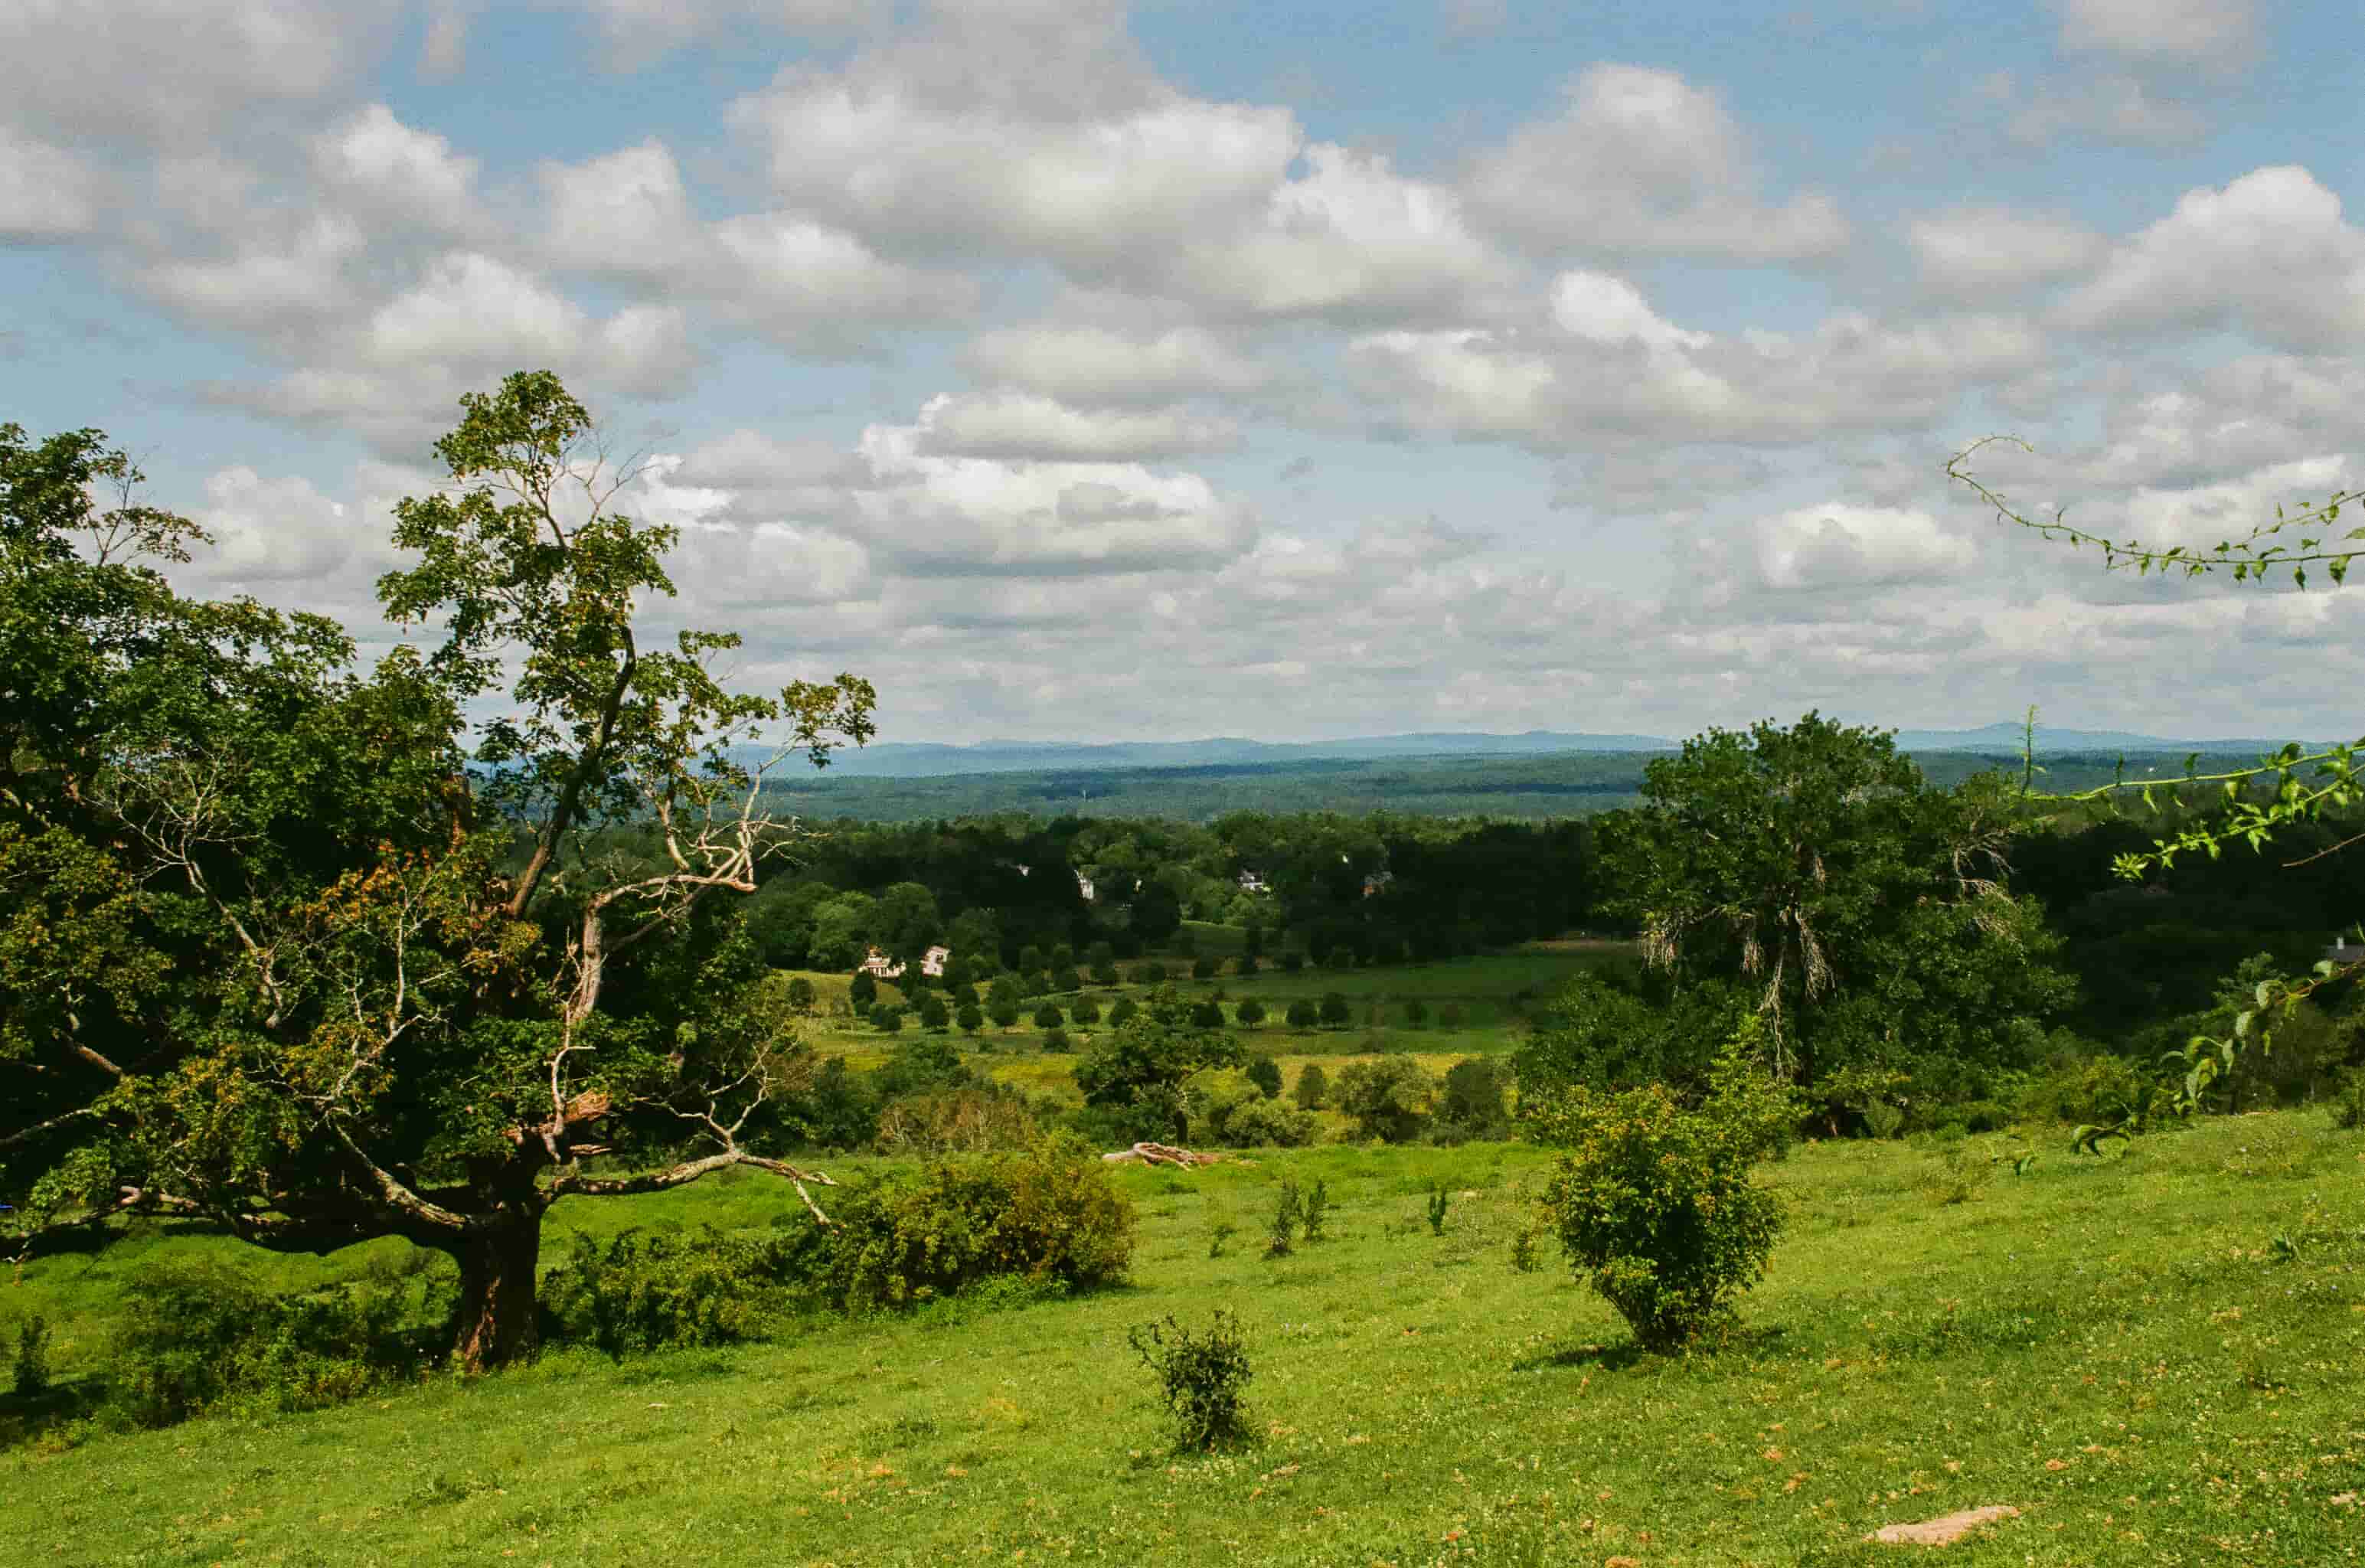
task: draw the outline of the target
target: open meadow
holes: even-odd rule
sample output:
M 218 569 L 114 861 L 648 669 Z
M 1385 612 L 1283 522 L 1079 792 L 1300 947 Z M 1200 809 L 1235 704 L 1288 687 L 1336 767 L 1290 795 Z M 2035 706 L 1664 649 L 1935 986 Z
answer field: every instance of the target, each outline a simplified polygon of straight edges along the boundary
M 1194 1172 L 1118 1169 L 1142 1222 L 1127 1285 L 995 1311 L 961 1297 L 904 1316 L 784 1327 L 777 1342 L 612 1361 L 581 1350 L 472 1382 L 446 1377 L 319 1414 L 207 1417 L 171 1429 L 19 1445 L 4 1457 L 9 1562 L 56 1564 L 895 1564 L 963 1562 L 1754 1564 L 1887 1562 L 1901 1551 L 1861 1542 L 1875 1527 L 1995 1503 L 2024 1512 L 1945 1551 L 1958 1564 L 2335 1563 L 2357 1559 L 2365 1533 L 2365 1141 L 2312 1110 L 2215 1119 L 2106 1160 L 2068 1156 L 2049 1129 L 2025 1174 L 2012 1172 L 2018 1138 L 1809 1144 L 1765 1171 L 1792 1215 L 1772 1270 L 1721 1345 L 1681 1358 L 1644 1357 L 1547 1240 L 1528 1273 L 1512 1258 L 1551 1157 L 1521 1145 L 1276 1151 Z M 1238 1314 L 1251 1362 L 1253 1446 L 1210 1456 L 1174 1454 L 1126 1331 L 1170 1313 L 1196 1325 L 1218 1306 Z M 7 1311 L 50 1315 L 62 1381 L 97 1372 L 125 1282 L 145 1262 L 230 1245 L 144 1234 L 95 1252 L 37 1260 L 6 1292 Z M 555 1262 L 575 1226 L 767 1228 L 794 1204 L 784 1188 L 752 1176 L 555 1214 L 544 1251 Z M 1328 1183 L 1328 1237 L 1281 1259 L 1263 1256 L 1264 1224 L 1282 1179 Z M 240 1258 L 291 1285 L 389 1265 L 401 1244 L 381 1243 L 319 1263 Z M 1431 1234 L 1425 1195 L 1440 1182 L 1451 1196 L 1441 1234 Z

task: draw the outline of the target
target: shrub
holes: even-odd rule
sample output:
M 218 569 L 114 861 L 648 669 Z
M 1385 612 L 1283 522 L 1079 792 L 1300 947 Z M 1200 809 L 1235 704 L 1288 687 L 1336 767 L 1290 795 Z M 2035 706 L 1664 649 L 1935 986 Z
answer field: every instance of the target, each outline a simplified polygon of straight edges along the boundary
M 1056 1003 L 1046 1002 L 1037 1007 L 1033 1015 L 1033 1021 L 1037 1027 L 1046 1030 L 1058 1027 L 1065 1022 L 1065 1014 Z
M 947 1295 L 979 1281 L 1005 1274 L 1081 1290 L 1121 1278 L 1129 1263 L 1136 1221 L 1132 1204 L 1111 1184 L 1106 1167 L 1092 1150 L 1071 1138 L 1041 1141 L 1024 1152 L 935 1162 L 919 1170 L 857 1188 L 832 1207 L 836 1225 L 815 1276 L 815 1288 L 826 1304 L 848 1310 L 905 1306 Z
M 1440 1181 L 1432 1184 L 1426 1209 L 1428 1220 L 1434 1236 L 1442 1236 L 1451 1201 L 1450 1192 Z
M 1138 965 L 1134 971 L 1132 978 L 1135 983 L 1154 986 L 1165 983 L 1169 978 L 1167 968 L 1163 963 L 1153 961 Z
M 1418 998 L 1407 1000 L 1403 1006 L 1403 1014 L 1406 1024 L 1412 1028 L 1420 1028 L 1426 1025 L 1429 1014 L 1426 1003 Z
M 1326 994 L 1320 1001 L 1318 1017 L 1325 1026 L 1344 1026 L 1351 1021 L 1351 1009 L 1343 993 L 1334 991 Z
M 1030 974 L 1042 970 L 1046 966 L 1045 955 L 1039 946 L 1030 945 L 1022 946 L 1015 968 L 1021 972 Z
M 1222 1028 L 1225 1019 L 1220 1003 L 1213 1000 L 1203 1000 L 1191 1004 L 1188 1015 L 1191 1025 L 1195 1029 L 1210 1030 Z
M 1266 1257 L 1282 1257 L 1292 1253 L 1295 1235 L 1303 1220 L 1303 1202 L 1299 1188 L 1294 1179 L 1285 1178 L 1281 1182 L 1270 1223 Z
M 1162 1322 L 1137 1326 L 1128 1335 L 1129 1345 L 1159 1383 L 1161 1403 L 1175 1425 L 1177 1450 L 1203 1450 L 1243 1441 L 1249 1437 L 1241 1394 L 1253 1374 L 1235 1316 L 1218 1307 L 1208 1328 L 1196 1334 L 1170 1314 Z
M 1316 1003 L 1309 1000 L 1301 998 L 1291 1002 L 1285 1015 L 1285 1022 L 1291 1028 L 1303 1030 L 1314 1027 L 1318 1020 L 1318 1012 Z
M 12 1364 L 12 1390 L 17 1396 L 30 1398 L 43 1394 L 50 1389 L 52 1377 L 49 1356 L 50 1329 L 46 1318 L 38 1314 L 29 1317 L 19 1326 Z
M 1015 1027 L 1022 1015 L 1022 1011 L 1017 1002 L 1013 1000 L 997 1000 L 991 1003 L 986 1014 L 999 1028 L 1006 1030 Z
M 1457 1030 L 1462 1026 L 1464 1017 L 1463 1010 L 1458 1002 L 1447 1002 L 1442 1005 L 1439 1014 L 1439 1021 L 1440 1027 L 1449 1031 Z
M 981 1032 L 985 1021 L 984 1014 L 974 1002 L 961 1005 L 956 1016 L 957 1023 L 965 1033 L 973 1036 Z
M 420 1368 L 427 1359 L 418 1338 L 404 1332 L 406 1293 L 379 1281 L 281 1296 L 267 1294 L 241 1274 L 221 1264 L 174 1261 L 145 1268 L 130 1282 L 130 1308 L 118 1336 L 112 1358 L 118 1394 L 136 1420 L 147 1425 L 166 1425 L 211 1408 L 258 1401 L 283 1410 L 312 1409 L 350 1399 Z
M 1250 1058 L 1244 1070 L 1246 1076 L 1268 1099 L 1280 1096 L 1283 1085 L 1283 1075 L 1278 1062 L 1270 1057 L 1260 1056 Z
M 1120 983 L 1120 971 L 1113 958 L 1100 958 L 1093 962 L 1091 969 L 1091 976 L 1094 984 L 1104 987 L 1113 987 Z
M 1216 979 L 1219 967 L 1218 959 L 1211 956 L 1201 956 L 1194 959 L 1192 968 L 1193 978 L 1199 980 Z
M 1238 1233 L 1239 1226 L 1227 1216 L 1219 1215 L 1212 1218 L 1209 1228 L 1209 1245 L 1207 1256 L 1211 1260 L 1219 1258 L 1229 1238 Z
M 1093 1025 L 1098 1023 L 1102 1015 L 1102 1010 L 1098 1002 L 1089 996 L 1082 996 L 1068 1010 L 1071 1020 L 1081 1025 Z
M 1327 1073 L 1318 1062 L 1308 1062 L 1301 1068 L 1293 1092 L 1299 1108 L 1309 1112 L 1321 1109 L 1328 1099 L 1329 1088 Z
M 801 975 L 790 978 L 787 989 L 787 1002 L 791 1012 L 801 1016 L 809 1016 L 814 1012 L 816 1003 L 815 989 L 809 978 Z
M 924 996 L 919 1005 L 919 1015 L 922 1025 L 930 1030 L 939 1032 L 946 1030 L 951 1023 L 951 1011 L 946 1001 L 936 993 L 931 992 Z
M 1050 989 L 1056 992 L 1068 993 L 1082 989 L 1082 978 L 1072 963 L 1053 969 L 1050 978 Z
M 1054 1054 L 1065 1054 L 1072 1049 L 1071 1042 L 1064 1028 L 1055 1025 L 1045 1030 L 1041 1041 L 1041 1047 L 1045 1052 Z
M 2349 1069 L 2341 1077 L 2331 1106 L 2333 1124 L 2337 1128 L 2347 1130 L 2365 1129 L 2365 1069 Z
M 1356 1125 L 1359 1136 L 1395 1143 L 1417 1137 L 1431 1115 L 1436 1085 L 1429 1073 L 1408 1056 L 1390 1056 L 1373 1061 L 1354 1061 L 1343 1069 L 1338 1079 L 1338 1105 Z
M 1326 1179 L 1317 1177 L 1306 1193 L 1302 1213 L 1302 1239 L 1309 1245 L 1323 1240 L 1323 1232 L 1329 1203 Z
M 1543 1199 L 1572 1266 L 1626 1319 L 1638 1343 L 1653 1352 L 1680 1349 L 1727 1311 L 1733 1297 L 1764 1275 L 1784 1218 L 1778 1195 L 1752 1182 L 1752 1168 L 1774 1148 L 1797 1113 L 1795 1097 L 1772 1084 L 1743 1051 L 1732 1048 L 1718 1064 L 1710 1093 L 1698 1109 L 1687 1109 L 1662 1085 L 1610 1094 L 1576 1087 L 1529 1118 L 1537 1140 L 1567 1148 Z
M 1484 1137 L 1498 1132 L 1507 1123 L 1505 1102 L 1506 1075 L 1500 1063 L 1492 1058 L 1475 1057 L 1458 1060 L 1446 1073 L 1438 1112 L 1439 1118 L 1464 1137 Z
M 1287 1148 L 1303 1147 L 1313 1142 L 1317 1126 L 1312 1114 L 1287 1106 L 1280 1101 L 1268 1099 L 1259 1094 L 1233 1106 L 1225 1121 L 1224 1138 L 1228 1145 L 1239 1148 L 1275 1147 Z
M 855 971 L 849 989 L 849 999 L 857 1016 L 864 1014 L 877 999 L 878 988 L 875 979 L 868 969 Z
M 547 1275 L 540 1298 L 559 1338 L 594 1346 L 612 1357 L 663 1349 L 714 1346 L 760 1338 L 775 1318 L 792 1308 L 801 1238 L 743 1239 L 725 1237 L 710 1226 L 687 1237 L 619 1235 L 603 1245 L 577 1233 L 569 1262 Z
M 904 1010 L 901 1007 L 889 1004 L 873 1005 L 869 1014 L 871 1023 L 884 1034 L 896 1034 L 902 1030 L 904 1020 Z
M 1302 971 L 1306 960 L 1305 953 L 1292 948 L 1283 954 L 1280 960 L 1282 969 L 1285 973 L 1294 975 Z
M 1252 951 L 1242 953 L 1235 961 L 1235 974 L 1243 977 L 1251 977 L 1258 973 L 1261 967 L 1260 956 Z
M 1255 997 L 1241 999 L 1235 1008 L 1235 1019 L 1243 1027 L 1254 1027 L 1261 1024 L 1267 1014 L 1264 1005 Z
M 990 1081 L 980 1084 L 903 1095 L 888 1102 L 880 1110 L 876 1143 L 881 1152 L 936 1155 L 1020 1148 L 1032 1144 L 1041 1132 L 1036 1113 L 1021 1092 Z
M 886 1062 L 873 1075 L 872 1083 L 882 1099 L 960 1086 L 970 1081 L 973 1075 L 961 1060 L 958 1047 L 946 1036 L 922 1035 L 896 1042 Z
M 1112 1028 L 1120 1027 L 1138 1013 L 1138 1003 L 1133 997 L 1119 997 L 1111 1006 L 1107 1014 L 1107 1022 Z

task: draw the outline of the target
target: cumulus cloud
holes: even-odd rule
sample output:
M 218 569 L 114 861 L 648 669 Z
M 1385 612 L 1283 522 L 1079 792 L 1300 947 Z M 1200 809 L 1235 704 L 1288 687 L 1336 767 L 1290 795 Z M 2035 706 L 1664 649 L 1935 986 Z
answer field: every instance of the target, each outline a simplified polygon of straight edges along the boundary
M 381 50 L 405 7 L 394 0 L 117 0 L 103 6 L 79 0 L 14 0 L 0 10 L 0 99 L 11 118 L 77 145 L 86 138 L 166 148 L 193 137 L 209 140 L 241 119 L 322 97 Z
M 1855 589 L 1900 582 L 1941 580 L 1959 575 L 1971 566 L 1977 553 L 1969 541 L 1951 534 L 1928 511 L 1828 503 L 1789 510 L 1761 521 L 1755 528 L 1755 561 L 1765 585 L 1777 590 Z
M 991 330 L 972 337 L 961 351 L 963 366 L 981 379 L 1084 405 L 1129 407 L 1166 405 L 1202 397 L 1230 398 L 1259 392 L 1274 379 L 1274 373 L 1205 326 L 1182 326 L 1149 333 L 1110 326 L 1046 322 Z
M 98 202 L 98 180 L 95 172 L 68 150 L 11 130 L 0 124 L 0 243 L 62 241 L 84 235 L 95 226 Z
M 1793 262 L 1830 257 L 1848 241 L 1850 228 L 1829 195 L 1808 189 L 1777 205 L 1766 199 L 1745 132 L 1713 90 L 1696 86 L 1673 72 L 1625 63 L 1590 66 L 1566 85 L 1563 111 L 1552 119 L 1525 125 L 1476 161 L 1463 186 L 1474 209 L 1499 230 L 1543 255 L 1687 254 L 1750 262 Z
M 1804 335 L 1752 330 L 1726 337 L 1682 328 L 1659 316 L 1632 285 L 1607 274 L 1571 274 L 1555 285 L 1551 325 L 1502 330 L 1401 330 L 1363 335 L 1350 349 L 1366 397 L 1413 428 L 1443 434 L 1508 441 L 1546 451 L 1619 447 L 1633 441 L 1775 442 L 1930 420 L 1954 405 L 1965 386 L 1999 380 L 2043 363 L 2045 344 L 2029 322 L 1996 314 L 1889 322 L 1857 311 L 1834 312 Z
M 1925 291 L 1946 299 L 1972 299 L 2005 295 L 2074 276 L 2091 268 L 2107 251 L 2107 241 L 2094 230 L 2069 218 L 1991 207 L 1959 207 L 1913 218 L 1906 224 L 1906 235 Z
M 323 185 L 351 203 L 391 219 L 436 232 L 462 234 L 481 227 L 475 187 L 479 161 L 456 151 L 445 137 L 403 124 L 384 104 L 372 104 L 314 139 L 310 154 Z
M 1135 462 L 1038 462 L 939 455 L 930 451 L 926 426 L 873 426 L 864 431 L 857 449 L 871 469 L 872 484 L 850 492 L 851 525 L 867 544 L 914 575 L 1071 575 L 1205 566 L 1235 556 L 1254 539 L 1256 521 L 1245 505 L 1224 498 L 1199 475 L 1155 472 Z
M 936 455 L 1089 461 L 1113 461 L 1164 457 L 1227 450 L 1238 443 L 1239 429 L 1229 420 L 1195 415 L 1181 409 L 1094 409 L 1075 408 L 1038 394 L 1008 392 L 976 396 L 939 396 L 922 407 L 919 422 L 921 449 Z
M 2238 326 L 2278 346 L 2303 349 L 2365 342 L 2365 233 L 2344 218 L 2340 197 L 2299 165 L 2256 169 L 2219 189 L 2203 187 L 2186 192 L 2171 213 L 2112 249 L 2098 275 L 2067 300 L 2062 319 L 2079 329 L 2141 333 L 2169 328 Z

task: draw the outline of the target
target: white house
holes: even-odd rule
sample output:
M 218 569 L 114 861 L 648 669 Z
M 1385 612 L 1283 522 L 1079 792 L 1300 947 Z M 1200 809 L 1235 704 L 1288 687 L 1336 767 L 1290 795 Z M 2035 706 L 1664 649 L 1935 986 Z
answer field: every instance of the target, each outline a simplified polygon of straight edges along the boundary
M 1244 868 L 1239 873 L 1238 883 L 1242 891 L 1253 893 L 1262 893 L 1271 891 L 1271 885 L 1261 871 Z
M 923 958 L 922 969 L 925 976 L 935 979 L 940 979 L 944 977 L 947 962 L 950 956 L 950 948 L 941 945 L 929 946 Z
M 1092 879 L 1079 871 L 1075 874 L 1080 896 L 1085 902 L 1093 902 L 1095 898 L 1095 884 Z
M 858 968 L 877 979 L 892 980 L 900 978 L 905 971 L 905 965 L 891 962 L 889 957 L 876 946 L 871 946 Z

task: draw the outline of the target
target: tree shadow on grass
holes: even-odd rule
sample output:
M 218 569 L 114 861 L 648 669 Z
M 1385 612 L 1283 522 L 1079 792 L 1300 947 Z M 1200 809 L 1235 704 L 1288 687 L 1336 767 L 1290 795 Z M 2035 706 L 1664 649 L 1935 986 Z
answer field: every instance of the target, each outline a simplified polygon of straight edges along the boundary
M 1731 1325 L 1704 1335 L 1688 1350 L 1664 1354 L 1651 1353 L 1631 1338 L 1609 1343 L 1590 1342 L 1539 1348 L 1515 1359 L 1508 1364 L 1512 1372 L 1538 1371 L 1552 1368 L 1588 1367 L 1614 1372 L 1647 1363 L 1674 1366 L 1695 1357 L 1709 1358 L 1735 1354 L 1752 1358 L 1770 1353 L 1788 1335 L 1788 1329 L 1779 1325 L 1758 1326 Z

